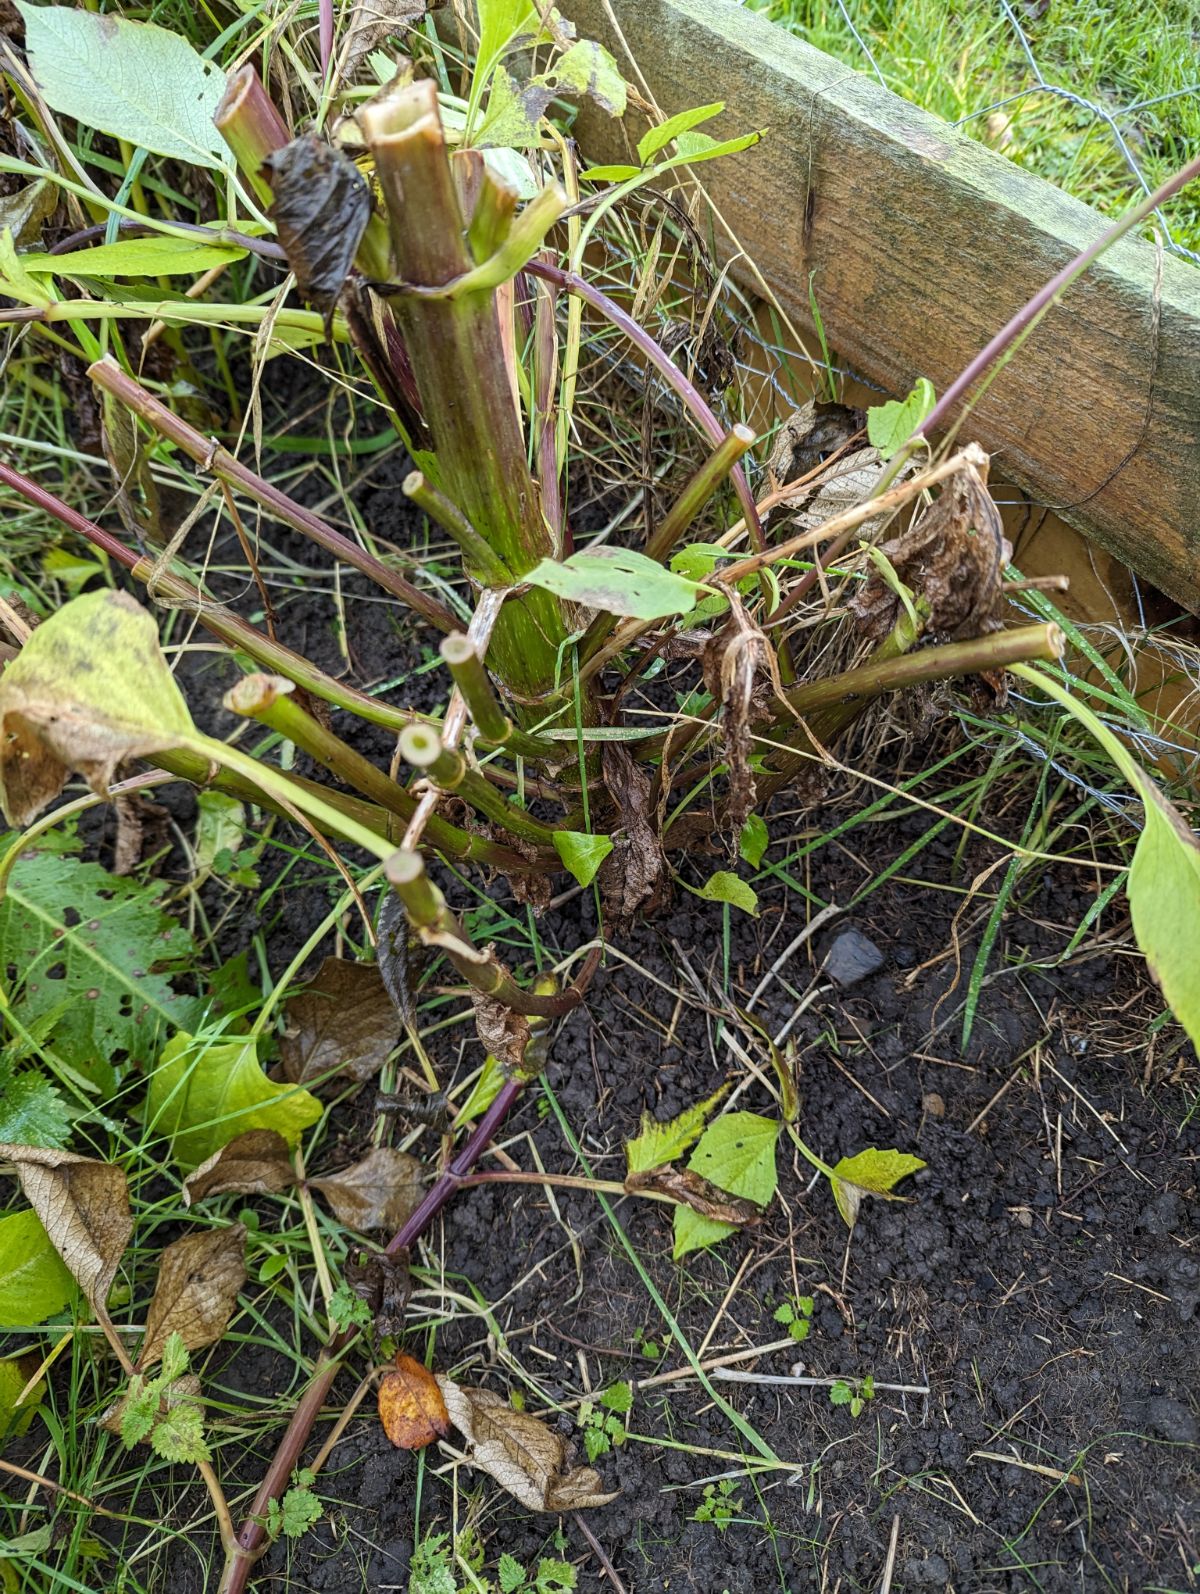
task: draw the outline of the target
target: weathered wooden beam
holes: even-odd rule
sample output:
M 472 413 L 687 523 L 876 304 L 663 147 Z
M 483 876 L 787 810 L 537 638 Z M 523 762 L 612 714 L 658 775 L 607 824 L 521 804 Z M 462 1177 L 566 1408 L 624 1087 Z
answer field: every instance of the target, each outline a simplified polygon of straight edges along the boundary
M 723 99 L 728 110 L 705 129 L 724 136 L 758 127 L 769 131 L 755 149 L 696 169 L 721 211 L 791 315 L 807 324 L 809 273 L 831 347 L 866 378 L 897 394 L 923 374 L 941 391 L 1022 303 L 1106 226 L 1095 211 L 730 0 L 572 0 L 566 8 L 582 35 L 600 38 L 623 59 L 612 16 L 664 114 Z M 1200 610 L 1200 269 L 1129 238 L 1109 251 L 1051 312 L 989 388 L 963 431 L 997 456 L 995 471 L 1015 480 L 1179 602 Z M 589 118 L 586 145 L 625 160 L 647 120 L 632 114 L 624 129 Z

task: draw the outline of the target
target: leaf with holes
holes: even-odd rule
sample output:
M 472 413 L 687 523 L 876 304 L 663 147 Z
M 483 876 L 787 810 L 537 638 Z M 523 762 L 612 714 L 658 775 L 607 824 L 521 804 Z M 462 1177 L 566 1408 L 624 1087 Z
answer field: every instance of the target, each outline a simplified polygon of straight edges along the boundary
M 188 1026 L 198 1014 L 196 999 L 175 993 L 169 977 L 195 960 L 192 936 L 162 910 L 169 886 L 159 881 L 147 887 L 70 855 L 75 844 L 69 836 L 47 836 L 18 856 L 0 907 L 0 978 L 16 1015 L 27 1030 L 45 1024 L 39 1038 L 105 1097 L 115 1091 L 126 1061 L 147 1065 L 158 1050 L 164 1029 Z
M 734 1112 L 723 1115 L 705 1131 L 688 1163 L 688 1168 L 724 1191 L 765 1207 L 774 1195 L 777 1185 L 775 1146 L 780 1124 L 750 1112 Z M 693 1250 L 712 1245 L 736 1231 L 730 1224 L 716 1221 L 685 1206 L 677 1206 L 674 1215 L 674 1258 L 678 1260 Z
M 26 28 L 26 48 L 32 73 L 50 108 L 117 139 L 190 164 L 219 169 L 229 166 L 230 155 L 212 120 L 224 90 L 224 75 L 214 63 L 205 60 L 182 35 L 148 22 L 133 21 L 72 6 L 40 6 L 16 0 Z
M 236 1137 L 252 1129 L 275 1129 L 289 1145 L 295 1145 L 303 1131 L 322 1117 L 322 1105 L 305 1090 L 269 1081 L 258 1062 L 256 1044 L 252 1039 L 212 1042 L 199 1041 L 183 1032 L 167 1044 L 150 1078 L 145 1110 L 147 1125 L 153 1132 L 169 1137 L 173 1156 L 184 1167 L 195 1168 Z
M 648 621 L 690 611 L 706 590 L 695 582 L 665 569 L 661 564 L 636 551 L 618 548 L 606 548 L 574 554 L 562 562 L 544 559 L 524 576 L 524 580 L 557 596 L 594 609 Z

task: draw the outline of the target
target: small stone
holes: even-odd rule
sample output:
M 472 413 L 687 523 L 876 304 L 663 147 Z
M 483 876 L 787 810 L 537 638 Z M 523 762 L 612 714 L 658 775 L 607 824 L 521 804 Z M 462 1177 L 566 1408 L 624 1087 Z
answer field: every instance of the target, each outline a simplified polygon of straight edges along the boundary
M 946 1109 L 943 1098 L 937 1092 L 928 1092 L 922 1096 L 922 1109 L 925 1114 L 939 1120 L 944 1118 Z
M 884 964 L 884 954 L 872 941 L 856 929 L 848 928 L 838 934 L 830 945 L 824 961 L 823 972 L 838 985 L 844 988 L 857 984 L 876 972 Z

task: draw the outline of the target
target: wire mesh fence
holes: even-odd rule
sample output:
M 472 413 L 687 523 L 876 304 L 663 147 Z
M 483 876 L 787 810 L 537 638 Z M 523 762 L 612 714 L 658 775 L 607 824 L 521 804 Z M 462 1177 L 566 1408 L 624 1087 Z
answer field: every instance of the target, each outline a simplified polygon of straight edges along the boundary
M 1200 0 L 959 0 L 745 0 L 803 38 L 1108 214 L 1116 214 L 1154 188 L 1200 147 Z M 1200 264 L 1200 200 L 1185 193 L 1156 221 L 1167 250 Z

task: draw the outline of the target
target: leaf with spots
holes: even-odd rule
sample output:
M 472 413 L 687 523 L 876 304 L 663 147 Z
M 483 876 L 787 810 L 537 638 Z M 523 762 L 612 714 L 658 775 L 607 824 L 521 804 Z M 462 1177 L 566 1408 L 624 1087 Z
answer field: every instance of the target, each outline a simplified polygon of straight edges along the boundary
M 165 1030 L 186 1026 L 197 1016 L 197 1000 L 176 993 L 169 978 L 192 963 L 195 953 L 192 936 L 162 909 L 169 886 L 110 875 L 100 865 L 73 857 L 76 842 L 61 833 L 42 838 L 16 858 L 0 908 L 0 986 L 24 1028 L 36 1028 L 43 1043 L 106 1096 L 115 1090 L 126 1062 L 146 1064 L 158 1053 Z M 0 849 L 20 843 L 12 834 L 0 839 Z
M 688 1169 L 725 1192 L 764 1207 L 771 1200 L 777 1185 L 775 1146 L 780 1126 L 777 1122 L 749 1112 L 729 1112 L 707 1127 L 688 1163 Z M 688 1206 L 677 1206 L 674 1215 L 674 1256 L 677 1261 L 690 1252 L 716 1243 L 735 1231 L 733 1225 L 702 1214 Z

